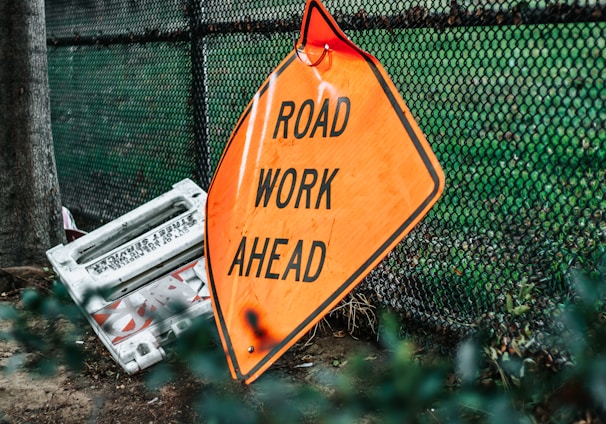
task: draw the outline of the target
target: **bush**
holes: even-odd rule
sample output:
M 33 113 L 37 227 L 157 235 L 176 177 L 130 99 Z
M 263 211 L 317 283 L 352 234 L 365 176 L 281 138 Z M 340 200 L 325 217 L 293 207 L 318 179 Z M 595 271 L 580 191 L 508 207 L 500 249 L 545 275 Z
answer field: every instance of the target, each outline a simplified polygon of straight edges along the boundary
M 328 393 L 314 386 L 297 383 L 290 378 L 264 376 L 249 387 L 231 381 L 214 325 L 208 319 L 195 324 L 190 330 L 192 336 L 179 338 L 173 347 L 175 359 L 153 367 L 144 376 L 148 386 L 157 388 L 180 379 L 185 373 L 200 379 L 199 391 L 192 393 L 189 400 L 197 411 L 196 416 L 213 423 L 227 422 L 268 423 L 301 422 L 341 423 L 360 422 L 400 423 L 404 422 L 435 423 L 451 422 L 532 423 L 603 422 L 600 417 L 606 413 L 606 322 L 604 318 L 604 297 L 606 289 L 606 254 L 595 263 L 569 270 L 568 278 L 575 295 L 556 317 L 562 331 L 560 335 L 547 335 L 557 341 L 558 347 L 550 351 L 543 349 L 523 349 L 512 340 L 506 341 L 483 338 L 480 332 L 460 345 L 454 358 L 425 352 L 420 354 L 412 342 L 398 337 L 400 324 L 394 314 L 381 314 L 379 340 L 385 354 L 381 361 L 366 361 L 361 353 L 354 353 L 330 383 L 332 390 Z M 52 374 L 61 363 L 76 371 L 82 370 L 87 354 L 72 341 L 81 335 L 76 328 L 83 328 L 83 318 L 60 284 L 55 282 L 47 293 L 34 288 L 22 291 L 19 306 L 5 304 L 0 307 L 0 320 L 12 322 L 12 331 L 0 334 L 1 339 L 17 341 L 34 355 L 35 361 L 25 364 L 14 360 L 13 367 L 27 366 L 30 372 Z M 67 332 L 58 324 L 62 319 L 76 324 Z

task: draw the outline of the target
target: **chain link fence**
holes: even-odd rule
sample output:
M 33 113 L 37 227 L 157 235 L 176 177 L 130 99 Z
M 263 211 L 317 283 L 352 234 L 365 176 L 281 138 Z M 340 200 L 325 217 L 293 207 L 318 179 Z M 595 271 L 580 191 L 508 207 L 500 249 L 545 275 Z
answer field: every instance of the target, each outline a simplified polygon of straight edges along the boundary
M 394 309 L 402 319 L 404 332 L 442 346 L 453 345 L 460 337 L 480 329 L 529 339 L 557 333 L 553 318 L 574 293 L 567 275 L 572 266 L 591 266 L 603 254 L 606 242 L 606 3 L 593 1 L 563 3 L 494 1 L 324 1 L 351 41 L 378 58 L 387 69 L 443 166 L 446 178 L 444 195 L 426 217 L 356 290 L 374 305 Z M 63 202 L 77 214 L 99 223 L 110 220 L 169 189 L 174 182 L 188 176 L 206 188 L 237 119 L 268 74 L 291 51 L 300 27 L 304 3 L 284 0 L 261 1 L 113 0 L 46 0 L 52 121 L 57 163 Z
M 173 183 L 185 177 L 196 177 L 196 166 L 191 99 L 191 48 L 189 40 L 187 15 L 182 2 L 166 1 L 76 1 L 48 0 L 46 4 L 51 114 L 61 192 L 64 204 L 77 213 L 97 222 L 109 221 L 168 190 Z

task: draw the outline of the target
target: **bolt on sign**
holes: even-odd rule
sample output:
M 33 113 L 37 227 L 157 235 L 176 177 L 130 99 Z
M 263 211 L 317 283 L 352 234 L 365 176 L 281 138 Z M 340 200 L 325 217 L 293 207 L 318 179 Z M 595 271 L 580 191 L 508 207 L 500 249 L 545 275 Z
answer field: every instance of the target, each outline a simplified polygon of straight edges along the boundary
M 354 45 L 340 29 L 333 18 L 318 0 L 307 0 L 300 36 L 293 52 L 285 58 L 262 85 L 240 118 L 228 142 L 209 188 L 206 209 L 206 262 L 215 317 L 232 376 L 251 383 L 342 299 L 419 222 L 441 195 L 444 184 L 443 173 L 425 138 L 391 80 L 377 59 Z

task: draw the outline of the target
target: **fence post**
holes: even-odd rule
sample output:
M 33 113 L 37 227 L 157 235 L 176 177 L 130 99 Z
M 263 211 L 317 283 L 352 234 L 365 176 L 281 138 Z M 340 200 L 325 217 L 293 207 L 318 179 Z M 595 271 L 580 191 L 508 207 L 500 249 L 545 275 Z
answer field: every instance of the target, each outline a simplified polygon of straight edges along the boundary
M 208 149 L 209 144 L 206 89 L 207 80 L 206 69 L 206 41 L 204 32 L 200 30 L 202 25 L 205 21 L 205 13 L 204 6 L 202 1 L 190 0 L 187 10 L 189 15 L 191 38 L 191 54 L 192 90 L 191 91 L 193 111 L 194 148 L 196 163 L 196 178 L 203 189 L 208 190 L 212 176 L 210 157 Z

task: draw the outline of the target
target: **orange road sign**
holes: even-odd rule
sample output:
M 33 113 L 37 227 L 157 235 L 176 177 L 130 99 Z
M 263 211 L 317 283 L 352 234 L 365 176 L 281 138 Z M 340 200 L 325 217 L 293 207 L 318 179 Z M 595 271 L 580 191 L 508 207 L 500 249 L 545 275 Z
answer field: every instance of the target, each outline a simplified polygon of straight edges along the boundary
M 376 58 L 358 48 L 344 34 L 319 0 L 308 0 L 297 45 L 266 80 L 247 107 L 232 133 L 209 188 L 206 210 L 206 261 L 215 318 L 233 377 L 251 383 L 341 300 L 419 221 L 439 198 L 444 186 L 443 173 L 425 138 L 391 80 Z

